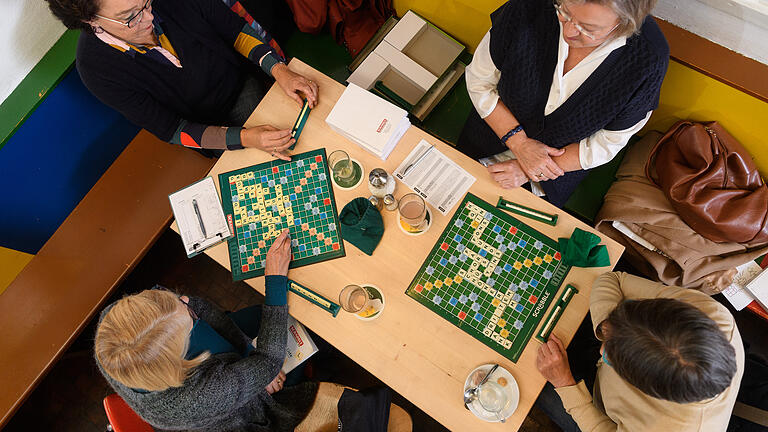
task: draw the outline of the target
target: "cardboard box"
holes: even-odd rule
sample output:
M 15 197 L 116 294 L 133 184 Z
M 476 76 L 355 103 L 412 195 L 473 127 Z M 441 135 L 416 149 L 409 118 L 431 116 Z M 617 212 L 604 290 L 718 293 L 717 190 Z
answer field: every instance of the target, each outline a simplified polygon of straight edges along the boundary
M 387 21 L 355 60 L 350 67 L 352 73 L 347 81 L 368 90 L 372 90 L 396 102 L 413 113 L 418 118 L 423 120 L 426 116 L 458 80 L 463 72 L 464 66 L 457 60 L 465 47 L 448 35 L 413 12 L 409 11 L 398 21 L 393 18 Z

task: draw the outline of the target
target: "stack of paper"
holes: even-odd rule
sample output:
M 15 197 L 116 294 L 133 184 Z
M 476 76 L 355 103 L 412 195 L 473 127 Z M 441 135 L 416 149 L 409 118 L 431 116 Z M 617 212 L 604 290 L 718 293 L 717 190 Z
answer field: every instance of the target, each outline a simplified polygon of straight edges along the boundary
M 350 83 L 326 119 L 326 123 L 335 131 L 385 161 L 410 126 L 406 111 L 354 84 Z

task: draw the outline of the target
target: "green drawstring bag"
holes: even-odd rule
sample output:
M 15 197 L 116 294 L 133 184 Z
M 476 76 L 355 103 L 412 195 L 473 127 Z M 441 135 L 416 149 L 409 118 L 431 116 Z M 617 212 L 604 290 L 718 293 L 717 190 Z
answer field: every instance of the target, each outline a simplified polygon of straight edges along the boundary
M 378 210 L 365 198 L 360 197 L 353 200 L 346 205 L 342 210 L 339 217 L 341 226 L 341 232 L 343 239 L 347 241 L 368 255 L 372 254 L 382 237 L 384 230 L 383 220 Z

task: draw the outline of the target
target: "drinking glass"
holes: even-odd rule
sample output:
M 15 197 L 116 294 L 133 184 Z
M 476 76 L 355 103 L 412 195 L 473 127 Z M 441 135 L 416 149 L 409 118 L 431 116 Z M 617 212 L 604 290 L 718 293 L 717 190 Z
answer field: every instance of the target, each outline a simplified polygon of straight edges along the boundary
M 498 384 L 489 380 L 478 387 L 477 398 L 481 406 L 487 411 L 494 414 L 498 418 L 500 422 L 505 422 L 501 414 L 507 406 L 509 402 L 507 395 L 502 387 Z
M 328 162 L 334 177 L 339 182 L 345 182 L 350 180 L 354 175 L 354 166 L 348 154 L 342 150 L 336 150 L 329 155 Z
M 357 285 L 347 285 L 341 292 L 339 296 L 339 303 L 344 310 L 351 313 L 357 313 L 365 309 L 369 304 L 371 300 L 369 292 L 365 289 Z
M 398 203 L 398 210 L 401 220 L 417 231 L 422 229 L 427 216 L 426 204 L 423 198 L 419 195 L 415 193 L 410 193 L 403 196 Z

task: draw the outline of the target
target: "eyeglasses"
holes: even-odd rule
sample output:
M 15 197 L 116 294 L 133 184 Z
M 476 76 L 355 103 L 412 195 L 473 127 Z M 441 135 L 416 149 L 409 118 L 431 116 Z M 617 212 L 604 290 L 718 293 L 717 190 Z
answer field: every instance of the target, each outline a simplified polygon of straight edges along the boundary
M 179 301 L 183 304 L 193 321 L 197 321 L 199 319 L 196 313 L 189 307 L 188 303 L 179 297 Z
M 119 24 L 129 28 L 133 28 L 137 26 L 142 20 L 145 11 L 150 8 L 153 0 L 146 0 L 146 1 L 141 9 L 133 15 L 124 21 L 114 19 L 105 17 L 97 14 L 95 16 L 99 18 Z
M 580 24 L 573 20 L 572 16 L 564 10 L 563 6 L 557 2 L 554 2 L 554 7 L 560 19 L 565 23 L 571 22 L 580 33 L 593 41 L 597 40 L 599 38 L 604 38 L 611 34 L 619 25 L 618 23 L 609 31 L 605 35 L 601 36 L 596 36 L 594 32 L 590 32 L 584 29 Z

